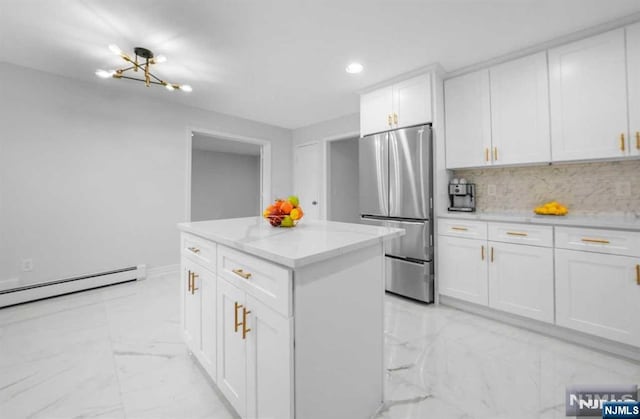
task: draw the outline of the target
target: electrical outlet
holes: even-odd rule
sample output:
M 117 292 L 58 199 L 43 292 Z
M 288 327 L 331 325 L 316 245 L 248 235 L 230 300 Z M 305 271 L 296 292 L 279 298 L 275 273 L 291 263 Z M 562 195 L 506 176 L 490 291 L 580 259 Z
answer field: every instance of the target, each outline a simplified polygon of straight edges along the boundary
M 27 272 L 29 272 L 33 270 L 33 259 L 29 258 L 30 259 L 23 259 L 22 262 L 22 271 Z
M 487 189 L 487 195 L 490 196 L 496 196 L 496 185 L 494 184 L 488 184 Z
M 617 197 L 629 197 L 631 193 L 630 182 L 626 181 L 622 182 L 617 182 L 615 185 L 615 193 Z

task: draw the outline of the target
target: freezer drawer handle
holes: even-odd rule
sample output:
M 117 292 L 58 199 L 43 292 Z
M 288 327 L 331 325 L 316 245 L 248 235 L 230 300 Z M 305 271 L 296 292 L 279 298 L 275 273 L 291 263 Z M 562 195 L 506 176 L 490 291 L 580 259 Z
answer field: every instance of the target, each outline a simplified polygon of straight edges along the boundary
M 581 240 L 584 242 L 591 243 L 610 244 L 610 241 L 605 239 L 589 238 L 582 238 Z
M 508 230 L 507 235 L 516 236 L 528 236 L 528 233 L 524 232 L 513 232 L 509 231 Z
M 252 275 L 252 274 L 248 272 L 244 272 L 243 269 L 233 269 L 232 272 L 237 275 L 245 279 L 250 279 Z

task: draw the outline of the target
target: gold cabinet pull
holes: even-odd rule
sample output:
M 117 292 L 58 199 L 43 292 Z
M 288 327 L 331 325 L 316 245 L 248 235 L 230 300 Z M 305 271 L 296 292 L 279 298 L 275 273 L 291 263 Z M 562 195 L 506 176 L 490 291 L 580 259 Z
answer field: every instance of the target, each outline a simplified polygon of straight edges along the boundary
M 461 231 L 468 231 L 468 228 L 464 227 L 457 227 L 453 226 L 455 227 L 451 227 L 452 230 Z
M 516 236 L 528 236 L 528 233 L 524 232 L 517 232 L 507 231 L 506 233 L 507 235 Z
M 636 279 L 637 285 L 640 285 L 640 264 L 637 264 L 636 267 Z
M 388 116 L 388 126 L 392 126 L 392 116 L 390 113 Z
M 485 248 L 483 244 L 481 247 L 481 260 L 484 261 L 485 259 Z
M 492 245 L 491 250 L 491 252 L 490 259 L 493 264 L 494 261 L 494 249 Z
M 485 161 L 488 162 L 489 160 L 489 148 L 486 148 L 485 146 Z
M 620 140 L 619 138 L 620 144 L 620 149 L 621 151 L 625 151 L 625 134 L 623 133 L 621 134 L 620 135 Z
M 396 124 L 397 126 L 398 122 L 398 117 L 397 113 L 393 113 L 393 120 L 394 124 Z
M 187 249 L 196 254 L 198 254 L 200 253 L 200 249 L 196 247 L 190 247 Z
M 247 323 L 247 315 L 251 313 L 251 311 L 243 307 L 243 319 L 242 324 L 243 328 L 242 333 L 242 339 L 246 339 L 246 337 L 247 333 L 251 331 L 251 329 L 246 327 Z
M 191 292 L 192 284 L 192 274 L 193 274 L 189 269 L 188 274 L 188 292 Z
M 637 131 L 635 135 L 636 137 L 636 147 L 639 151 L 640 149 L 640 131 Z
M 497 147 L 494 147 L 494 161 L 497 161 L 498 159 L 498 151 Z
M 610 241 L 605 239 L 591 238 L 582 238 L 581 240 L 584 242 L 592 243 L 609 244 L 610 242 Z
M 239 308 L 243 308 L 243 305 L 240 304 L 236 301 L 234 304 L 234 332 L 237 333 L 238 331 L 239 326 L 243 324 L 241 323 L 239 323 L 238 320 L 238 310 Z
M 200 289 L 195 287 L 195 282 L 196 278 L 199 278 L 199 275 L 195 273 L 192 273 L 192 277 L 191 292 L 193 296 L 196 293 L 194 292 Z
M 252 274 L 248 272 L 244 272 L 243 269 L 233 269 L 232 272 L 237 275 L 245 279 L 247 279 L 251 278 Z

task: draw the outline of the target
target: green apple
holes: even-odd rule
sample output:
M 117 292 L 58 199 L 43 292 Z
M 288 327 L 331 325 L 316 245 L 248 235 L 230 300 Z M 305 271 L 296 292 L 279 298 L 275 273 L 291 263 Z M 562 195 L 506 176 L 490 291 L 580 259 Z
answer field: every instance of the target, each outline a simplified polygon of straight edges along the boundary
M 294 225 L 293 220 L 289 215 L 285 215 L 280 225 L 282 227 L 293 227 Z
M 292 195 L 288 197 L 288 201 L 294 206 L 292 207 L 297 207 L 299 204 L 299 199 L 297 196 L 293 195 Z

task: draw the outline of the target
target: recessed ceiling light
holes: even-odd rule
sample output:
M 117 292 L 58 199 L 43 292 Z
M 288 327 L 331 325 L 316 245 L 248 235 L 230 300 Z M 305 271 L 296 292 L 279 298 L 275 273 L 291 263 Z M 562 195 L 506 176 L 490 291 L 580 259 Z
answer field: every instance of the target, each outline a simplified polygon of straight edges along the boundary
M 353 62 L 355 63 L 350 63 L 346 68 L 346 72 L 351 74 L 355 74 L 359 73 L 363 70 L 363 66 L 359 63 L 357 63 Z

